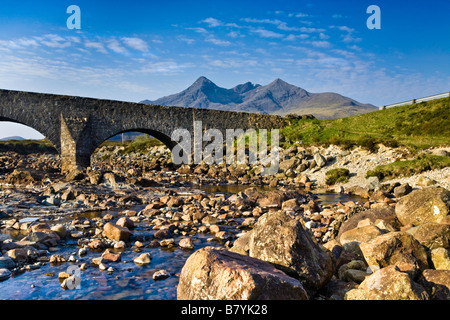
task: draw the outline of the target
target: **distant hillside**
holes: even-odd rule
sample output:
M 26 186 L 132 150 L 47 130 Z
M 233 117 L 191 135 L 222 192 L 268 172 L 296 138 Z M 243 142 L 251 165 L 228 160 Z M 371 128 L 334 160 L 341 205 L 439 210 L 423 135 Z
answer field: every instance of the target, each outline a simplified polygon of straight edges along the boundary
M 292 113 L 301 115 L 306 114 L 312 114 L 319 119 L 332 119 L 370 112 L 377 110 L 375 106 L 368 104 L 363 104 L 352 99 L 335 93 L 311 93 L 301 88 L 290 84 L 280 79 L 277 79 L 265 86 L 248 82 L 229 89 L 221 88 L 205 77 L 200 77 L 188 88 L 182 92 L 161 98 L 153 101 L 145 100 L 141 103 L 160 105 L 212 109 L 231 111 L 239 111 L 283 115 Z
M 282 130 L 283 135 L 290 141 L 302 141 L 306 144 L 313 144 L 328 143 L 347 146 L 358 145 L 370 148 L 379 143 L 383 143 L 389 146 L 404 145 L 414 149 L 421 149 L 433 146 L 450 145 L 450 98 L 444 98 L 412 105 L 408 105 L 340 119 L 328 120 L 317 120 L 313 119 L 299 120 L 295 119 L 290 120 L 291 124 Z
M 19 141 L 26 140 L 22 137 L 18 136 L 13 136 L 9 137 L 1 138 L 0 141 L 4 141 L 15 140 Z

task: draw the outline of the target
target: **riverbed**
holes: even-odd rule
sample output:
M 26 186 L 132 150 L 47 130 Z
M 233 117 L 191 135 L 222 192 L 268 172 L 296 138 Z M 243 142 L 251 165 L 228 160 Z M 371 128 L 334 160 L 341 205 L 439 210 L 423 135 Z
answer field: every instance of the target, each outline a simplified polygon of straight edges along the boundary
M 109 264 L 114 269 L 109 271 L 102 271 L 91 263 L 92 259 L 101 256 L 103 251 L 87 250 L 87 256 L 78 256 L 79 245 L 77 239 L 68 238 L 60 242 L 57 251 L 52 253 L 75 257 L 76 261 L 62 263 L 58 265 L 43 263 L 32 265 L 27 270 L 15 273 L 7 280 L 0 283 L 0 300 L 151 300 L 176 300 L 179 275 L 185 262 L 194 251 L 206 246 L 224 247 L 227 239 L 218 239 L 208 234 L 197 233 L 191 237 L 195 247 L 191 250 L 183 249 L 177 246 L 169 248 L 159 246 L 154 248 L 147 246 L 140 248 L 134 247 L 132 243 L 124 250 L 115 250 L 121 253 L 121 261 Z M 57 275 L 61 272 L 66 272 L 73 266 L 78 267 L 84 263 L 88 267 L 84 270 L 79 272 L 79 285 L 74 289 L 63 289 Z M 249 186 L 231 185 L 212 185 L 200 187 L 200 191 L 215 195 L 223 194 L 227 197 L 243 190 Z M 325 204 L 350 201 L 357 201 L 361 198 L 344 194 L 324 193 L 315 194 L 319 201 Z M 156 231 L 147 223 L 138 223 L 133 230 L 133 235 L 144 242 L 151 239 Z M 139 265 L 133 262 L 134 258 L 145 252 L 149 252 L 152 258 L 149 265 Z M 165 270 L 170 276 L 163 280 L 153 280 L 153 274 L 160 270 Z M 5 235 L 11 237 L 15 240 L 20 240 L 23 235 L 19 232 L 12 233 L 0 230 Z M 58 223 L 66 223 L 77 217 L 77 215 L 60 217 Z M 79 217 L 85 217 L 94 218 L 100 212 L 80 213 Z M 175 244 L 185 236 L 180 234 L 174 234 Z M 114 214 L 118 211 L 103 211 L 101 215 L 109 213 Z M 138 211 L 143 208 L 138 206 L 130 209 Z M 27 217 L 28 221 L 32 221 L 38 217 Z M 41 218 L 38 222 L 46 222 L 46 218 Z

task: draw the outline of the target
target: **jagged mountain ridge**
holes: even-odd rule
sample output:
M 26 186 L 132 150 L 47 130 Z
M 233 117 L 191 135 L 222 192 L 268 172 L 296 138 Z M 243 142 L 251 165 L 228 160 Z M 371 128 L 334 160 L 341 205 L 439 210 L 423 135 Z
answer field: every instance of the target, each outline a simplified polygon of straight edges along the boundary
M 265 86 L 249 82 L 238 85 L 230 89 L 221 88 L 205 77 L 200 77 L 188 88 L 182 92 L 164 97 L 153 101 L 145 100 L 141 103 L 160 105 L 213 109 L 232 111 L 238 111 L 285 115 L 291 113 L 302 115 L 307 114 L 312 114 L 319 119 L 332 119 L 370 112 L 379 109 L 370 104 L 363 104 L 352 99 L 333 92 L 319 93 L 311 93 L 301 88 L 290 84 L 280 79 L 277 79 Z

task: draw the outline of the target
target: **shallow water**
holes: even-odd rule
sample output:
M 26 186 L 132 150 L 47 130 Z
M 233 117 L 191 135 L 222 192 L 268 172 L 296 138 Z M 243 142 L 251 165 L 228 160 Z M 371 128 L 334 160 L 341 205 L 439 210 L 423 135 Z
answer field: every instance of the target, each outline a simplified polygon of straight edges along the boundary
M 83 257 L 78 256 L 77 240 L 66 240 L 64 245 L 59 245 L 60 250 L 54 253 L 69 257 L 72 253 L 79 261 L 75 263 L 64 263 L 57 265 L 46 264 L 38 269 L 14 275 L 9 279 L 0 283 L 0 300 L 149 300 L 176 300 L 176 290 L 179 279 L 179 274 L 187 258 L 195 251 L 206 246 L 224 246 L 220 242 L 208 241 L 210 234 L 205 235 L 197 233 L 193 238 L 195 246 L 194 250 L 187 250 L 176 247 L 171 249 L 157 248 L 143 248 L 141 252 L 136 252 L 129 248 L 123 250 L 121 262 L 111 263 L 106 266 L 115 268 L 114 272 L 100 271 L 98 267 L 91 265 L 92 258 L 101 256 L 103 250 L 95 252 L 89 249 L 87 255 Z M 67 272 L 70 266 L 79 266 L 85 262 L 88 266 L 87 270 L 80 272 L 80 285 L 77 289 L 65 290 L 61 288 L 58 278 L 58 274 L 63 271 Z M 357 198 L 342 194 L 324 193 L 326 194 L 317 194 L 319 200 L 325 203 L 345 202 L 351 200 L 360 200 Z M 234 193 L 244 190 L 250 186 L 229 186 L 214 186 L 202 187 L 201 189 L 209 193 Z M 132 230 L 134 235 L 150 239 L 154 232 L 148 225 L 141 224 Z M 145 252 L 149 252 L 152 257 L 151 264 L 144 266 L 134 264 L 133 259 Z M 153 272 L 164 269 L 170 273 L 170 277 L 164 280 L 156 281 L 152 279 Z M 90 212 L 78 215 L 91 219 L 97 216 L 100 212 Z M 182 236 L 174 236 L 175 242 L 178 243 Z M 24 221 L 33 221 L 37 218 L 29 217 Z M 22 235 L 17 233 L 14 237 L 19 237 Z M 75 215 L 66 219 L 73 219 Z M 65 221 L 57 221 L 61 223 Z
M 94 251 L 89 249 L 87 255 L 82 257 L 78 256 L 77 240 L 67 240 L 64 246 L 59 245 L 60 250 L 54 253 L 69 257 L 72 253 L 79 261 L 72 263 L 67 262 L 57 265 L 46 264 L 38 269 L 15 275 L 9 279 L 0 283 L 0 300 L 57 300 L 61 299 L 76 300 L 82 299 L 99 300 L 139 299 L 144 300 L 167 300 L 176 299 L 176 289 L 178 282 L 178 276 L 187 258 L 196 250 L 206 246 L 222 246 L 218 242 L 206 240 L 211 236 L 198 234 L 193 238 L 195 247 L 192 251 L 179 248 L 147 248 L 137 251 L 128 248 L 122 251 L 121 262 L 109 263 L 106 267 L 113 267 L 115 272 L 100 271 L 98 267 L 91 264 L 92 258 L 100 257 L 104 250 Z M 80 272 L 80 285 L 77 289 L 65 290 L 61 288 L 57 275 L 61 272 L 67 272 L 70 266 L 79 266 L 85 262 L 88 266 L 87 270 Z M 133 259 L 145 252 L 150 253 L 152 257 L 151 264 L 143 266 L 135 264 Z M 134 235 L 149 238 L 155 232 L 147 227 L 139 226 L 132 231 Z M 167 279 L 156 281 L 152 279 L 153 273 L 162 269 L 168 271 L 171 276 Z M 174 237 L 176 244 L 183 237 Z

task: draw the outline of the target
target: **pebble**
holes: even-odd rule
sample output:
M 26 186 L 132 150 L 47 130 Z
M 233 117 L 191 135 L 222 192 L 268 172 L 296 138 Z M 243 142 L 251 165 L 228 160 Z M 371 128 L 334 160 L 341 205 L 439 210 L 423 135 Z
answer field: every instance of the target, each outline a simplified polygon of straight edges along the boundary
M 150 263 L 152 258 L 150 254 L 151 253 L 144 253 L 142 254 L 133 260 L 136 264 L 138 264 L 145 265 Z
M 167 279 L 171 275 L 165 270 L 160 270 L 156 272 L 155 272 L 152 277 L 155 281 Z
M 86 248 L 84 247 L 82 248 L 80 248 L 78 252 L 78 255 L 81 257 L 87 255 L 87 253 L 88 253 Z

